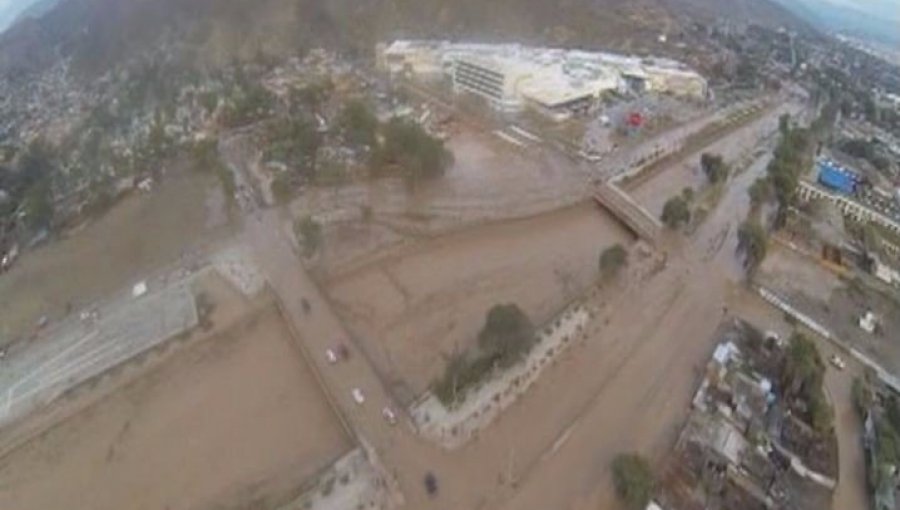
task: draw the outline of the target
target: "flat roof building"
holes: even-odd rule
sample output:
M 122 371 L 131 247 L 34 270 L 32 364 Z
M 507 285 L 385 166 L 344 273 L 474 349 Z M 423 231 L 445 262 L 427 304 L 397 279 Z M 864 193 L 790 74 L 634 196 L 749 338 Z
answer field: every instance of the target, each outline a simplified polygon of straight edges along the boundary
M 468 92 L 484 97 L 497 111 L 516 112 L 529 105 L 554 116 L 562 116 L 588 109 L 607 91 L 625 92 L 630 88 L 640 93 L 647 91 L 703 98 L 707 93 L 707 82 L 703 77 L 680 62 L 664 59 L 649 59 L 598 52 L 526 46 L 515 44 L 475 44 L 440 41 L 420 41 L 398 40 L 388 45 L 382 44 L 378 46 L 378 65 L 389 74 L 425 77 L 442 75 L 452 80 L 456 92 Z

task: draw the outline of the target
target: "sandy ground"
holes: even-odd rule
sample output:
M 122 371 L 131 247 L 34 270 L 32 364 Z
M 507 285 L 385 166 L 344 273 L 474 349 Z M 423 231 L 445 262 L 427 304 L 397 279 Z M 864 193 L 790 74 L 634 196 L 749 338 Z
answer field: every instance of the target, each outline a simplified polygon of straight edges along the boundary
M 327 288 L 339 312 L 349 323 L 368 354 L 388 380 L 396 381 L 401 401 L 417 397 L 443 369 L 446 355 L 472 347 L 488 309 L 496 303 L 517 302 L 536 324 L 546 321 L 596 280 L 599 255 L 603 249 L 616 243 L 628 244 L 631 238 L 624 229 L 594 205 L 587 203 L 532 218 L 482 226 L 438 239 L 409 244 L 364 266 L 329 279 Z
M 70 508 L 113 509 L 161 509 L 267 507 L 294 494 L 309 477 L 349 450 L 351 445 L 325 401 L 277 311 L 271 305 L 258 307 L 249 315 L 232 300 L 221 300 L 224 283 L 203 287 L 217 305 L 212 317 L 215 330 L 227 328 L 206 338 L 194 340 L 150 371 L 0 458 L 0 508 L 31 509 Z M 233 325 L 226 324 L 235 312 L 243 313 Z
M 63 240 L 51 242 L 33 252 L 26 252 L 14 268 L 0 278 L 0 345 L 11 342 L 25 335 L 43 314 L 54 320 L 64 315 L 69 304 L 76 310 L 98 299 L 146 277 L 146 272 L 173 261 L 200 242 L 218 236 L 226 230 L 221 212 L 212 210 L 225 206 L 211 199 L 219 189 L 213 176 L 193 174 L 171 175 L 150 194 L 136 193 L 117 205 L 100 219 Z
M 467 129 L 451 139 L 448 144 L 455 154 L 455 162 L 442 178 L 411 189 L 398 179 L 386 178 L 363 181 L 335 188 L 311 188 L 303 192 L 290 206 L 295 217 L 311 214 L 326 227 L 322 255 L 316 262 L 316 269 L 327 272 L 344 271 L 348 265 L 365 262 L 376 251 L 404 239 L 440 235 L 479 223 L 516 218 L 549 211 L 575 203 L 588 195 L 585 178 L 574 163 L 553 150 L 535 147 L 525 150 L 515 148 L 490 133 Z M 372 219 L 361 222 L 364 207 L 372 211 Z

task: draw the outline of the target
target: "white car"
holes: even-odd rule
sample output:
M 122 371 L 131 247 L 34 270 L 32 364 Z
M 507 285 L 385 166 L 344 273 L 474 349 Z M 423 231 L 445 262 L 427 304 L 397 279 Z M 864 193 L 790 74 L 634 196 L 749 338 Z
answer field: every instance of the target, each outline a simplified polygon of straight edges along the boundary
M 837 355 L 833 355 L 830 357 L 830 361 L 833 366 L 840 370 L 843 370 L 846 366 L 845 362 L 838 356 Z
M 397 419 L 396 415 L 390 407 L 384 407 L 382 410 L 382 414 L 385 419 L 390 425 L 394 425 L 397 423 Z
M 338 360 L 337 354 L 336 354 L 334 350 L 330 349 L 327 349 L 325 354 L 327 361 L 331 364 L 336 364 Z
M 361 389 L 357 388 L 353 388 L 351 392 L 352 396 L 354 400 L 358 405 L 362 405 L 365 401 L 365 397 Z

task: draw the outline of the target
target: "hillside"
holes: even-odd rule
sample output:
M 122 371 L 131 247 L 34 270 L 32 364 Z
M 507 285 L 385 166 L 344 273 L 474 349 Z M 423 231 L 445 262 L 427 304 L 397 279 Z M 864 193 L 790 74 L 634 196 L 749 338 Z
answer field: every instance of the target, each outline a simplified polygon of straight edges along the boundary
M 93 75 L 147 47 L 159 44 L 164 37 L 169 42 L 186 43 L 199 63 L 222 64 L 235 57 L 248 58 L 263 54 L 284 55 L 314 46 L 335 46 L 368 54 L 377 40 L 398 36 L 413 37 L 433 36 L 497 40 L 512 39 L 564 45 L 604 46 L 639 52 L 661 33 L 676 34 L 695 23 L 705 23 L 719 18 L 773 25 L 795 19 L 769 0 L 732 0 L 723 5 L 719 0 L 562 0 L 553 3 L 540 0 L 369 0 L 363 3 L 358 0 L 65 0 L 39 19 L 24 19 L 0 38 L 0 70 L 24 72 L 41 68 L 58 55 L 72 56 L 77 66 Z
M 826 31 L 840 32 L 893 45 L 900 45 L 900 11 L 893 2 L 882 0 L 872 0 L 868 2 L 850 6 L 823 0 L 777 0 L 787 9 L 804 19 Z

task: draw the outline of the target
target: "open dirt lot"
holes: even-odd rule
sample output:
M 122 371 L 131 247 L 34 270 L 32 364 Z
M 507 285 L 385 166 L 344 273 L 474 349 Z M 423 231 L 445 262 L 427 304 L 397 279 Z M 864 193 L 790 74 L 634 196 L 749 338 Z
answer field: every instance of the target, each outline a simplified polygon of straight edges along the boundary
M 398 398 L 407 401 L 418 396 L 443 369 L 445 356 L 472 346 L 488 309 L 494 304 L 512 302 L 519 304 L 537 325 L 547 320 L 595 281 L 599 255 L 603 249 L 616 243 L 630 243 L 631 237 L 621 226 L 593 204 L 586 202 L 576 206 L 531 218 L 481 226 L 437 239 L 409 244 L 358 268 L 331 278 L 326 285 L 340 315 L 348 321 L 366 352 L 386 379 L 393 382 Z
M 225 285 L 219 280 L 200 289 L 216 303 L 210 335 L 188 340 L 151 369 L 0 458 L 0 507 L 21 510 L 61 508 L 122 509 L 170 509 L 267 507 L 297 494 L 304 481 L 348 451 L 351 445 L 319 389 L 276 308 L 268 302 L 256 303 L 250 308 L 235 305 L 237 297 L 223 295 Z
M 756 279 L 765 287 L 776 292 L 798 309 L 823 325 L 839 338 L 859 351 L 876 360 L 885 368 L 894 372 L 900 371 L 900 350 L 892 333 L 900 328 L 900 299 L 894 291 L 880 292 L 861 281 L 856 282 L 841 278 L 826 269 L 813 260 L 779 245 L 771 249 Z M 881 323 L 882 329 L 871 335 L 858 327 L 858 319 L 868 311 L 872 311 Z
M 16 266 L 0 278 L 0 346 L 25 335 L 43 314 L 54 319 L 63 316 L 69 303 L 75 310 L 147 276 L 143 273 L 174 261 L 189 248 L 226 230 L 221 209 L 224 203 L 216 204 L 215 195 L 219 189 L 213 176 L 207 175 L 173 173 L 150 194 L 136 193 L 115 206 L 99 220 L 59 241 L 52 242 L 32 252 L 25 253 Z

